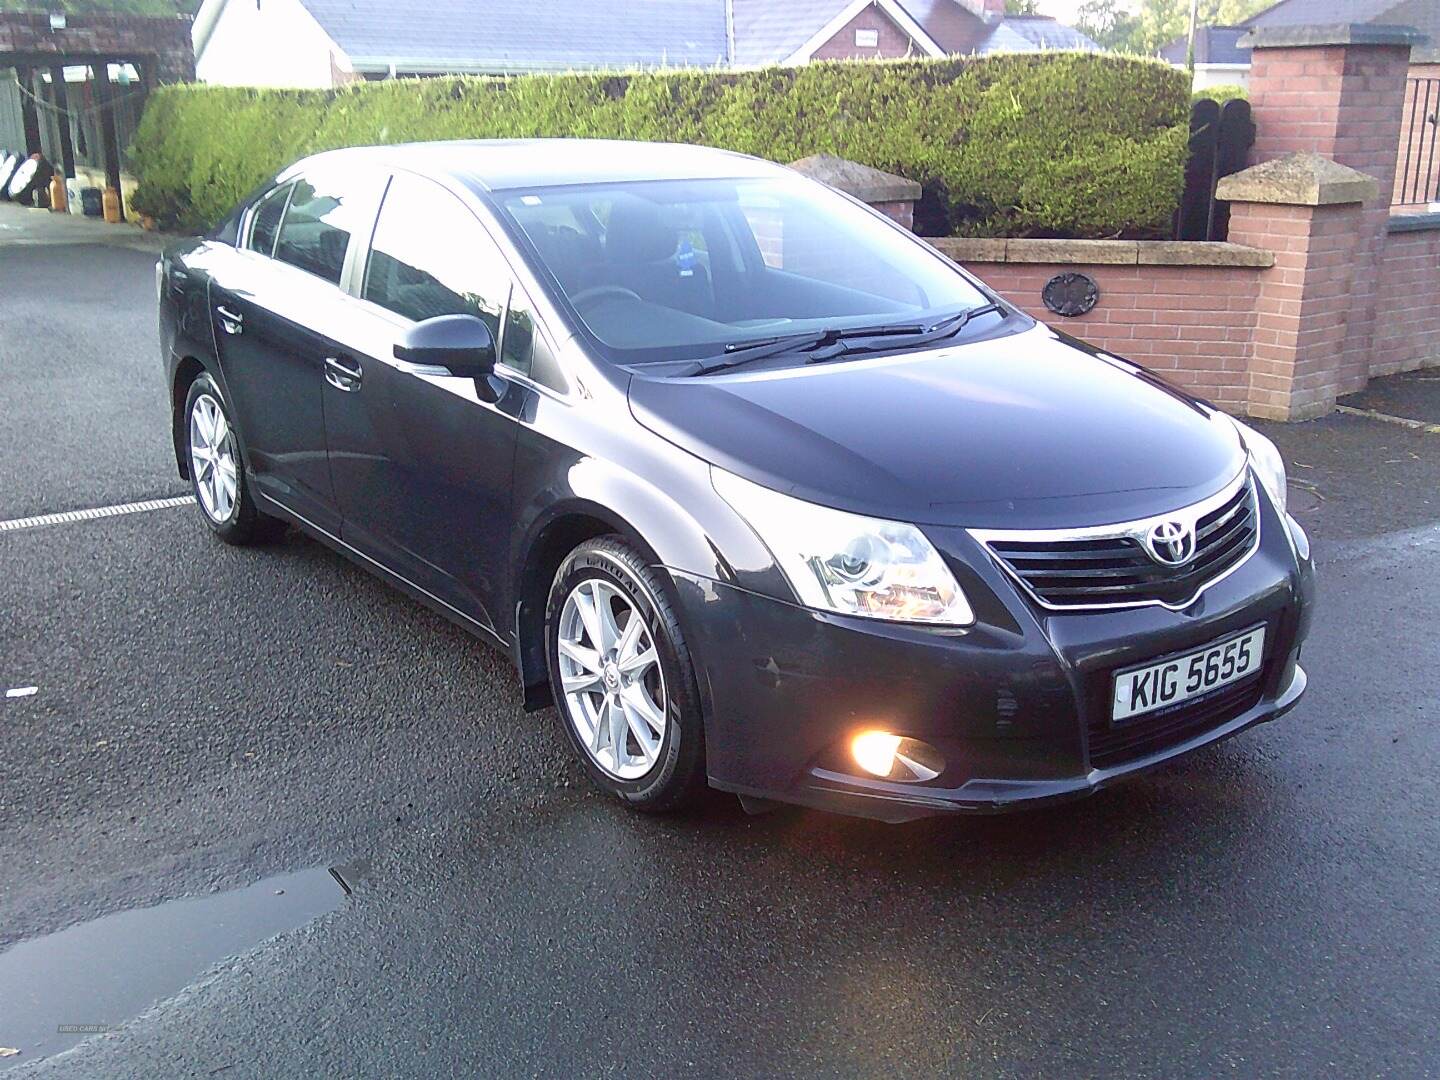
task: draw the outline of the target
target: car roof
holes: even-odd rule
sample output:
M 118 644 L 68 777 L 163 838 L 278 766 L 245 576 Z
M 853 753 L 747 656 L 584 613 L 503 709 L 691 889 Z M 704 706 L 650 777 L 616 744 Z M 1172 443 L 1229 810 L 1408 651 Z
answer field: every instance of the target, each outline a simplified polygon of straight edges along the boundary
M 531 139 L 432 142 L 346 148 L 317 154 L 298 163 L 290 172 L 322 165 L 354 165 L 362 163 L 405 169 L 433 176 L 446 176 L 488 190 L 647 180 L 725 178 L 774 175 L 787 171 L 776 164 L 730 151 L 697 145 L 592 139 L 539 138 Z

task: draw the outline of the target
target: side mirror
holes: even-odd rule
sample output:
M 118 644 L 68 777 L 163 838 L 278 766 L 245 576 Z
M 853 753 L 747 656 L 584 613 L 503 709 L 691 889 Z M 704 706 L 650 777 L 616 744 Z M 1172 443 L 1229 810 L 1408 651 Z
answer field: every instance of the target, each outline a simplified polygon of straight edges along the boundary
M 488 378 L 493 372 L 496 360 L 494 339 L 486 323 L 475 315 L 457 314 L 433 317 L 419 322 L 409 329 L 393 350 L 395 358 L 410 363 L 444 368 L 456 376 L 481 380 Z

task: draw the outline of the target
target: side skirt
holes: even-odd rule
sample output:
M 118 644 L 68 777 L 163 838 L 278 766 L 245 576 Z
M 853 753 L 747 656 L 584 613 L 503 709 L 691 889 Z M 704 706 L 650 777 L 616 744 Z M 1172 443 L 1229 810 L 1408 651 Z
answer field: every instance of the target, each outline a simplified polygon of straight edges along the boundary
M 252 490 L 256 501 L 269 514 L 282 519 L 408 596 L 424 605 L 471 634 L 505 653 L 519 669 L 514 642 L 508 641 L 490 627 L 478 621 L 325 530 L 261 492 Z

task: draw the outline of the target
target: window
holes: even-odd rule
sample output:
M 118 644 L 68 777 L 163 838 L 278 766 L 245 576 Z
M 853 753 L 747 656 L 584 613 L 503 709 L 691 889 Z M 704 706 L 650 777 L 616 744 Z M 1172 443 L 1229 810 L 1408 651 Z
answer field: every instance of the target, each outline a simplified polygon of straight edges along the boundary
M 509 305 L 506 314 L 500 361 L 520 373 L 529 375 L 532 371 L 537 335 L 532 305 L 527 296 L 517 284 L 512 288 Z
M 497 342 L 500 338 L 500 319 L 510 291 L 511 277 L 506 260 L 475 217 L 457 198 L 430 182 L 402 174 L 393 177 L 381 209 L 368 262 L 363 292 L 364 298 L 414 321 L 450 314 L 474 314 L 486 322 Z
M 721 354 L 726 347 L 795 333 L 887 323 L 907 324 L 932 315 L 938 318 L 984 302 L 984 293 L 927 246 L 821 185 L 783 174 L 763 177 L 644 181 L 517 189 L 495 193 L 516 234 L 524 235 L 540 268 L 547 272 L 603 356 L 621 363 L 665 362 Z
M 867 48 L 878 48 L 879 44 L 879 31 L 876 29 L 856 29 L 854 37 L 856 47 Z
M 267 256 L 273 256 L 278 229 L 291 189 L 293 185 L 287 184 L 273 190 L 261 199 L 252 217 L 248 241 L 245 246 L 250 249 Z
M 274 257 L 339 285 L 351 234 L 361 223 L 357 210 L 356 185 L 352 182 L 341 184 L 322 178 L 305 178 L 296 182 L 274 247 Z

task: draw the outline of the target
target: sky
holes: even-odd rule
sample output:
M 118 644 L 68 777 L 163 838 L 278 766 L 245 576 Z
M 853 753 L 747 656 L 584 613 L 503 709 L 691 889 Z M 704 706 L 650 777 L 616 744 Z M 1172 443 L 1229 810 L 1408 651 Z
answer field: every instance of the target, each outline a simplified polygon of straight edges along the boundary
M 1075 21 L 1081 0 L 1042 0 L 1039 7 L 1041 13 L 1052 16 L 1060 22 L 1073 25 Z

